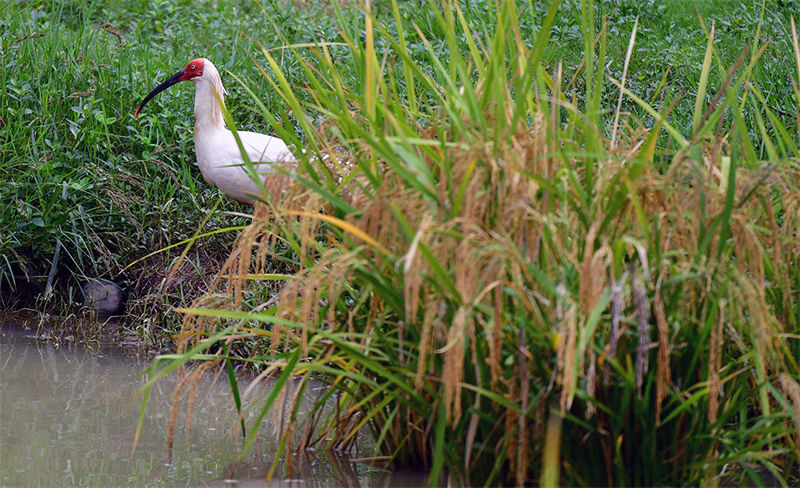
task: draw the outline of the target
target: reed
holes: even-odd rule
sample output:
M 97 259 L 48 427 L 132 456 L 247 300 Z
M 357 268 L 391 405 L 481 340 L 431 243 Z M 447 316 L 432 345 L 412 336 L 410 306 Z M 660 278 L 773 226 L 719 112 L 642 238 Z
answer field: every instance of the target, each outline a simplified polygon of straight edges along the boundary
M 395 0 L 388 22 L 374 17 L 369 1 L 363 6 L 363 36 L 334 4 L 344 47 L 323 41 L 284 46 L 282 63 L 266 47 L 254 62 L 294 115 L 303 140 L 258 104 L 278 134 L 306 150 L 298 168 L 272 176 L 251 225 L 241 234 L 209 295 L 186 310 L 179 351 L 156 361 L 150 383 L 196 359 L 226 365 L 237 407 L 261 411 L 255 423 L 246 427 L 245 451 L 276 401 L 282 400 L 280 457 L 309 448 L 351 450 L 363 429 L 372 431 L 375 451 L 361 454 L 430 470 L 431 484 L 447 479 L 466 485 L 688 485 L 773 476 L 784 485 L 797 465 L 798 329 L 800 322 L 800 168 L 796 137 L 765 100 L 754 75 L 766 46 L 755 45 L 730 66 L 721 64 L 714 42 L 720 35 L 710 26 L 688 132 L 670 123 L 671 105 L 659 110 L 627 89 L 625 68 L 619 81 L 606 74 L 608 33 L 588 0 L 579 3 L 583 44 L 582 93 L 567 95 L 564 69 L 542 62 L 560 5 L 553 1 L 532 38 L 522 32 L 517 7 L 511 2 L 492 3 L 491 33 L 467 21 L 459 2 L 430 3 L 442 49 L 417 25 L 405 21 Z M 274 388 L 264 401 L 249 406 L 231 362 L 243 361 L 258 372 L 254 383 Z M 305 85 L 292 84 L 282 69 L 287 62 L 304 70 Z M 622 111 L 618 96 L 648 115 L 652 124 Z M 423 43 L 425 57 L 408 51 L 408 35 Z M 299 397 L 314 398 L 311 410 L 299 415 Z M 276 276 L 270 266 L 281 261 L 290 271 Z M 322 392 L 309 388 L 317 379 L 327 384 Z M 605 104 L 611 85 L 614 104 Z

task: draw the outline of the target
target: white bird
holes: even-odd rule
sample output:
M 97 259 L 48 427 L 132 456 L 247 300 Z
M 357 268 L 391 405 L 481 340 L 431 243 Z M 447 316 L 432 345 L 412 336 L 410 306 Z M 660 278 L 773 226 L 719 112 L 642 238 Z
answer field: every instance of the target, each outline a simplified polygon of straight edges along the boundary
M 239 148 L 232 132 L 225 127 L 220 103 L 224 103 L 225 91 L 218 71 L 211 61 L 202 57 L 189 61 L 185 68 L 159 85 L 146 96 L 136 109 L 135 119 L 146 104 L 160 92 L 181 81 L 194 81 L 196 89 L 194 114 L 195 118 L 194 129 L 195 152 L 199 168 L 206 182 L 219 188 L 224 194 L 242 203 L 253 204 L 256 196 L 262 193 L 258 185 L 248 174 Z M 295 158 L 283 140 L 263 134 L 245 131 L 237 131 L 243 146 L 259 175 L 271 172 L 273 163 L 294 162 Z

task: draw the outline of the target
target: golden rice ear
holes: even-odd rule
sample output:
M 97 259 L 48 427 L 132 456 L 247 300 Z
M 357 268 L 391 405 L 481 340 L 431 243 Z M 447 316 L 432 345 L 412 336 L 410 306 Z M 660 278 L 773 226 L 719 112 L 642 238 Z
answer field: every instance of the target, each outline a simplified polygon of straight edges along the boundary
M 800 456 L 800 385 L 792 376 L 785 372 L 781 372 L 779 375 L 779 381 L 783 391 L 787 394 L 791 402 L 792 412 L 792 418 L 795 428 L 795 435 L 794 448 L 796 453 Z
M 189 443 L 189 435 L 193 421 L 194 405 L 197 393 L 197 387 L 199 383 L 206 375 L 206 373 L 218 365 L 221 359 L 205 360 L 196 366 L 187 374 L 181 373 L 181 378 L 174 390 L 171 398 L 170 417 L 167 427 L 166 444 L 168 459 L 172 459 L 175 431 L 179 412 L 181 408 L 181 398 L 185 396 L 188 389 L 188 395 L 186 407 L 187 411 L 186 418 L 187 422 L 186 431 L 186 442 Z
M 656 405 L 655 414 L 656 422 L 660 423 L 663 403 L 667 396 L 667 392 L 671 383 L 670 350 L 669 323 L 668 325 L 662 294 L 662 288 L 665 271 L 659 275 L 654 291 L 653 306 L 653 312 L 656 319 L 658 334 L 657 370 L 656 387 Z
M 185 313 L 180 332 L 176 338 L 176 348 L 178 353 L 181 354 L 199 344 L 213 332 L 220 319 L 213 317 L 201 316 L 189 313 Z M 210 292 L 193 300 L 190 308 L 197 309 L 202 309 L 229 310 L 233 305 L 230 297 L 225 295 L 217 294 Z

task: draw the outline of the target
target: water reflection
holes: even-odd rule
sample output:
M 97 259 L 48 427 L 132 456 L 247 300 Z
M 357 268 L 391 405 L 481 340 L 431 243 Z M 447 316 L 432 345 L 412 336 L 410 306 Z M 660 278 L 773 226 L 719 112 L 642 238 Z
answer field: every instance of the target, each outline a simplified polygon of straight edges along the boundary
M 93 352 L 80 347 L 59 347 L 34 341 L 16 329 L 0 326 L 0 486 L 121 486 L 393 486 L 414 485 L 423 480 L 419 476 L 405 477 L 387 474 L 327 453 L 310 453 L 295 460 L 292 478 L 267 484 L 265 480 L 276 446 L 269 441 L 259 441 L 250 451 L 256 454 L 247 463 L 234 463 L 239 437 L 229 435 L 237 415 L 224 385 L 213 386 L 210 379 L 199 387 L 191 429 L 186 429 L 185 408 L 181 408 L 176 428 L 172 459 L 168 462 L 165 438 L 170 416 L 170 403 L 175 384 L 172 378 L 159 383 L 152 389 L 136 453 L 130 455 L 141 402 L 133 397 L 146 380 L 136 376 L 149 365 L 108 351 Z M 284 467 L 278 470 L 277 477 L 286 472 Z

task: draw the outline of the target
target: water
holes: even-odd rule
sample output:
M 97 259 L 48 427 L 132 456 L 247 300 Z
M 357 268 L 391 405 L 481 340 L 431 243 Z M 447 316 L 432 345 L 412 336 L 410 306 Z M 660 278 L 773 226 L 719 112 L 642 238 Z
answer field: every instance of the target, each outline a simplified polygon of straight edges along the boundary
M 0 486 L 363 486 L 409 486 L 419 484 L 424 479 L 419 475 L 391 475 L 328 453 L 311 453 L 296 462 L 292 478 L 281 478 L 286 466 L 278 468 L 278 480 L 267 485 L 265 478 L 277 447 L 267 434 L 251 449 L 252 457 L 244 463 L 234 462 L 241 437 L 230 434 L 237 417 L 232 398 L 224 384 L 214 385 L 211 378 L 201 382 L 195 402 L 192 426 L 187 429 L 185 399 L 179 411 L 172 457 L 167 456 L 166 437 L 171 401 L 177 378 L 167 378 L 152 388 L 136 452 L 131 454 L 142 399 L 134 397 L 146 380 L 138 374 L 151 364 L 107 351 L 91 351 L 78 346 L 62 347 L 35 341 L 18 329 L 0 326 Z

